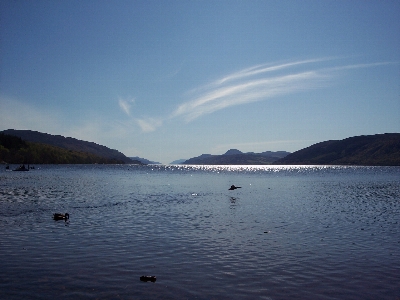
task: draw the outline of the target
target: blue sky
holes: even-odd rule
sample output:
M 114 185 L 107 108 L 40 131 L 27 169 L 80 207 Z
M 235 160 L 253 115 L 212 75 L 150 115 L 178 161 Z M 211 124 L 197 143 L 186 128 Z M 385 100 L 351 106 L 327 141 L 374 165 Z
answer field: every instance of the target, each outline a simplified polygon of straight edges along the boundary
M 321 141 L 388 132 L 400 132 L 400 1 L 328 1 L 222 1 L 89 1 L 5 1 L 0 1 L 0 129 L 27 129 L 67 136 L 98 143 L 120 151 L 129 156 L 138 156 L 165 163 L 206 153 L 221 154 L 231 148 L 255 152 L 283 150 L 293 152 Z

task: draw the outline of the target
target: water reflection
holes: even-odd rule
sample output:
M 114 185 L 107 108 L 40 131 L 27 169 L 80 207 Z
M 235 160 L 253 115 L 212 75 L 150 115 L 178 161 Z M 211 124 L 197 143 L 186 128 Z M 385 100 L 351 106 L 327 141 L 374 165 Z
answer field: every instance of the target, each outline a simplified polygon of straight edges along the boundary
M 400 193 L 399 168 L 382 168 L 273 166 L 44 166 L 34 172 L 0 172 L 0 250 L 2 271 L 0 275 L 0 299 L 59 297 L 70 299 L 82 298 L 211 299 L 248 299 L 263 298 L 278 299 L 297 298 L 354 299 L 365 298 L 394 299 L 398 297 L 399 241 Z M 50 218 L 55 211 L 70 212 L 72 222 L 55 222 Z M 145 273 L 157 277 L 156 284 L 145 284 L 138 279 Z M 238 183 L 243 189 L 232 191 L 227 190 L 231 183 Z

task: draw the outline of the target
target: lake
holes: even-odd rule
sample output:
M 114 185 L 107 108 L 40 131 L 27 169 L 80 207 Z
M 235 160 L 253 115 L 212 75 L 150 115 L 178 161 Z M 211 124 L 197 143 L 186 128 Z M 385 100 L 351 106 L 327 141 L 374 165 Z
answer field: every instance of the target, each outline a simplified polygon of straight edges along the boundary
M 400 299 L 400 167 L 285 166 L 174 166 L 152 165 L 145 166 L 125 165 L 41 165 L 28 172 L 0 171 L 0 299 L 173 299 Z M 67 221 L 53 221 L 52 215 L 68 212 L 71 218 Z M 152 275 L 158 277 L 156 283 L 139 281 L 141 275 Z M 231 185 L 241 186 L 240 190 L 228 190 Z

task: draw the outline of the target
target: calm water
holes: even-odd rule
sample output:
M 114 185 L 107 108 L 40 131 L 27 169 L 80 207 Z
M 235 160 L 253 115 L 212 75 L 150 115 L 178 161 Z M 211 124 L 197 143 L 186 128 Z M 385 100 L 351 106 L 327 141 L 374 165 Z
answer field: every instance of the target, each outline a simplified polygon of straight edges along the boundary
M 65 299 L 400 299 L 400 167 L 260 167 L 132 166 L 124 165 L 102 166 L 45 166 L 29 172 L 0 171 L 0 299 L 53 299 L 57 297 Z M 69 222 L 51 220 L 54 212 L 69 212 Z M 141 275 L 157 275 L 156 283 L 139 281 Z M 231 184 L 242 186 L 242 190 L 228 191 Z

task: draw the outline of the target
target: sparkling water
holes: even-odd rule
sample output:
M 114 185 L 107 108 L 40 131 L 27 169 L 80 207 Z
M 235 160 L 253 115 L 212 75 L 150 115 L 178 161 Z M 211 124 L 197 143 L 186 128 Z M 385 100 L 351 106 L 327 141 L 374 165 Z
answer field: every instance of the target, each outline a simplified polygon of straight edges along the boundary
M 400 299 L 400 167 L 284 166 L 220 166 L 44 165 L 27 172 L 0 171 L 0 299 L 53 299 L 57 297 L 65 299 Z M 71 216 L 68 221 L 53 221 L 53 213 L 67 213 Z M 157 276 L 156 282 L 144 282 L 139 279 L 143 275 Z M 241 186 L 240 190 L 228 190 L 231 185 Z

